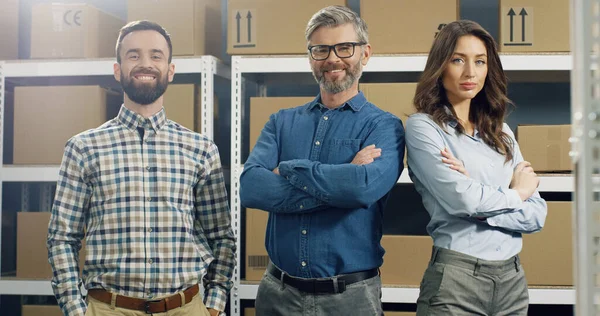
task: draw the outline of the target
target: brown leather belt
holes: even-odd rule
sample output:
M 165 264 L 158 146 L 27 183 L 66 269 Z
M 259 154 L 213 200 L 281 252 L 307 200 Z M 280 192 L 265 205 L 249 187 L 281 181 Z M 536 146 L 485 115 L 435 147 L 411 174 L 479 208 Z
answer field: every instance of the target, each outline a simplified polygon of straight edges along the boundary
M 148 300 L 124 296 L 120 295 L 116 295 L 116 307 L 134 310 L 143 311 L 147 314 L 163 313 L 181 306 L 181 298 L 180 294 L 175 294 L 171 296 L 157 300 Z M 102 289 L 91 289 L 87 291 L 89 296 L 99 301 L 111 305 L 112 293 Z M 183 291 L 185 298 L 186 304 L 192 301 L 193 297 L 199 292 L 199 285 L 194 285 Z

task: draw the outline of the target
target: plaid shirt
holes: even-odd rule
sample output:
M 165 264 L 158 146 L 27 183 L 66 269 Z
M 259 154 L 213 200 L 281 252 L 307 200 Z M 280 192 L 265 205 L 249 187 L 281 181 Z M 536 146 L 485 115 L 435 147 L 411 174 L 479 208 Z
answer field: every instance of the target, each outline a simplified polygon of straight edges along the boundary
M 145 118 L 122 106 L 118 116 L 99 127 L 76 135 L 67 142 L 61 166 L 49 228 L 48 243 L 49 261 L 53 269 L 52 286 L 64 315 L 85 315 L 86 305 L 79 288 L 78 252 L 85 234 L 86 252 L 83 280 L 87 289 L 101 288 L 121 295 L 149 299 L 170 295 L 201 282 L 206 286 L 204 295 L 207 307 L 224 310 L 235 264 L 235 240 L 231 226 L 227 195 L 218 150 L 214 143 L 198 133 L 193 132 L 166 118 L 164 109 L 149 118 Z

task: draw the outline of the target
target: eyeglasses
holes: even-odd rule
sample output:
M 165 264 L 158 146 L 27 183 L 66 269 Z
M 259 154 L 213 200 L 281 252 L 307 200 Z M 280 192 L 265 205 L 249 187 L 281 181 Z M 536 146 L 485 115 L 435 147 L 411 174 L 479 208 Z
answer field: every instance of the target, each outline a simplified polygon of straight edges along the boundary
M 367 44 L 363 42 L 345 42 L 332 45 L 317 45 L 309 46 L 308 49 L 312 58 L 317 61 L 326 60 L 330 55 L 332 49 L 337 57 L 342 58 L 349 58 L 353 56 L 355 52 L 355 48 L 357 45 L 361 46 Z

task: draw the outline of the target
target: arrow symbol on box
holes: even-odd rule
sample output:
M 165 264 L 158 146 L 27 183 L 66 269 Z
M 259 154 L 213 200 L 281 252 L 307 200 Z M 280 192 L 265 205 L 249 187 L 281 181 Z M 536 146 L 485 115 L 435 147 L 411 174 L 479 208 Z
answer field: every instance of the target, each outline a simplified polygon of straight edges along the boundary
M 519 14 L 522 18 L 522 41 L 525 42 L 525 25 L 526 27 L 525 21 L 525 17 L 528 15 L 526 10 L 524 9 L 526 8 L 522 8 L 522 9 Z M 511 18 L 512 20 L 512 17 Z
M 250 11 L 248 11 L 247 16 L 247 20 L 248 38 L 248 43 L 250 43 L 252 42 L 251 37 L 251 23 L 252 15 Z
M 510 42 L 513 42 L 513 23 L 514 23 L 513 19 L 516 14 L 514 10 L 513 11 L 512 7 L 508 13 L 508 16 L 510 16 Z
M 237 29 L 237 43 L 240 43 L 240 24 L 241 16 L 239 12 L 239 10 L 236 15 Z

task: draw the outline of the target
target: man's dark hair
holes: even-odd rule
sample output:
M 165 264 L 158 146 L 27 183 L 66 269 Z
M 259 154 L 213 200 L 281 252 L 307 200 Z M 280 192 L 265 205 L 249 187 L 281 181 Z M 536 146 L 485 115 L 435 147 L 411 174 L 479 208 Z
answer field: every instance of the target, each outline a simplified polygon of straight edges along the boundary
M 129 34 L 136 31 L 141 31 L 150 30 L 155 31 L 161 34 L 165 39 L 168 45 L 169 51 L 169 55 L 168 62 L 171 63 L 172 57 L 172 44 L 170 36 L 166 30 L 161 26 L 157 23 L 145 20 L 138 21 L 133 21 L 127 24 L 121 28 L 118 38 L 116 46 L 116 55 L 117 61 L 120 65 L 121 61 L 120 51 L 122 42 L 124 37 Z

